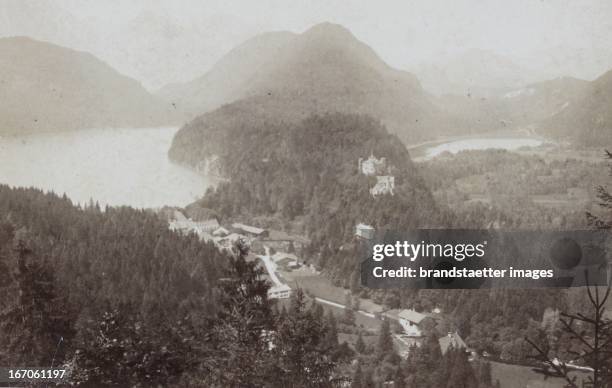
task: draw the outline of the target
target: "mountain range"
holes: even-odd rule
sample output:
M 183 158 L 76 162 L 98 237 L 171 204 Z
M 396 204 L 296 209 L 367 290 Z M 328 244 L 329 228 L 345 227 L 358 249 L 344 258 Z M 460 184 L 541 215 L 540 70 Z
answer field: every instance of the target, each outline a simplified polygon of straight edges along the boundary
M 485 50 L 474 50 L 449 60 L 447 64 L 417 70 L 417 75 L 390 67 L 368 46 L 354 37 L 351 32 L 339 25 L 323 22 L 299 34 L 284 31 L 261 34 L 234 48 L 203 75 L 189 82 L 168 85 L 151 94 L 137 81 L 121 74 L 91 54 L 24 37 L 0 38 L 0 99 L 0 133 L 21 133 L 107 127 L 141 127 L 187 123 L 185 130 L 195 131 L 197 127 L 220 133 L 223 127 L 248 124 L 248 120 L 300 120 L 310 115 L 332 112 L 367 114 L 377 119 L 405 142 L 414 143 L 442 136 L 529 126 L 547 136 L 596 144 L 610 130 L 609 104 L 612 87 L 609 72 L 591 82 L 569 77 L 561 77 L 541 82 L 530 82 L 533 73 L 504 57 Z M 437 95 L 428 91 L 438 91 L 456 87 L 456 93 Z
M 581 86 L 574 99 L 568 101 L 556 112 L 538 125 L 539 129 L 542 133 L 582 145 L 600 147 L 612 147 L 612 142 L 612 69 L 593 81 Z
M 470 49 L 450 56 L 440 55 L 437 60 L 416 66 L 413 70 L 426 90 L 436 95 L 468 95 L 482 97 L 493 97 L 509 90 L 518 88 L 538 80 L 537 75 L 530 69 L 513 61 L 509 58 L 489 50 L 475 49 Z
M 241 111 L 248 110 L 267 115 L 279 114 L 281 119 L 300 119 L 314 113 L 338 112 L 367 114 L 382 121 L 390 131 L 398 135 L 407 142 L 418 141 L 446 131 L 465 130 L 468 126 L 460 119 L 450 116 L 438 108 L 413 74 L 390 67 L 368 46 L 357 39 L 344 27 L 329 23 L 321 23 L 300 34 L 284 32 L 269 33 L 253 38 L 233 50 L 206 74 L 188 83 L 171 85 L 161 89 L 157 94 L 180 109 L 188 120 L 203 112 L 206 116 L 198 118 L 198 122 L 216 120 L 220 114 L 212 112 L 224 104 L 235 104 Z
M 135 80 L 122 75 L 105 63 L 88 53 L 74 50 L 24 37 L 0 38 L 0 133 L 29 133 L 47 131 L 59 131 L 89 128 L 120 127 L 141 127 L 167 125 L 177 123 L 177 116 L 170 105 L 149 93 Z

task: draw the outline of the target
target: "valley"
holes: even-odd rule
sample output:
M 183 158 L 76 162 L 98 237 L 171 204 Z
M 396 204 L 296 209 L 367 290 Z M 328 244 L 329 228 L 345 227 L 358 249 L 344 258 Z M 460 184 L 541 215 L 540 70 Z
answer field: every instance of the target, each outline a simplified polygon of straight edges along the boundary
M 566 362 L 580 382 L 608 364 L 572 353 L 600 333 L 581 327 L 582 342 L 566 327 L 564 311 L 578 320 L 590 314 L 594 297 L 581 288 L 451 289 L 367 288 L 361 282 L 362 251 L 377 232 L 392 240 L 395 232 L 415 229 L 576 230 L 611 227 L 609 190 L 612 155 L 612 64 L 594 64 L 581 72 L 562 72 L 574 65 L 556 63 L 556 56 L 535 59 L 533 68 L 523 57 L 486 48 L 455 48 L 465 35 L 444 41 L 452 49 L 421 63 L 435 35 L 413 36 L 412 31 L 382 35 L 383 26 L 302 21 L 289 32 L 216 14 L 210 32 L 198 24 L 175 24 L 161 15 L 140 12 L 135 7 L 124 30 L 142 37 L 143 49 L 133 43 L 109 55 L 109 46 L 89 52 L 40 38 L 62 29 L 60 21 L 35 38 L 0 33 L 0 292 L 9 298 L 0 298 L 0 365 L 47 365 L 49 357 L 73 371 L 71 385 L 104 386 L 433 388 L 563 388 L 567 382 L 555 367 Z M 149 20 L 163 26 L 150 41 L 165 40 L 177 57 L 164 63 L 116 59 L 122 56 L 156 57 L 159 47 L 147 46 Z M 137 80 L 116 70 L 117 63 L 134 74 L 167 68 L 154 78 L 173 81 L 165 85 Z M 189 64 L 190 74 L 170 74 L 181 61 Z M 177 46 L 189 31 L 200 31 L 185 48 Z M 225 22 L 241 24 L 240 34 L 230 34 Z M 609 325 L 608 317 L 597 309 L 597 319 Z M 117 32 L 98 36 L 100 45 Z M 442 12 L 429 10 L 434 21 Z M 207 56 L 207 65 L 195 63 Z

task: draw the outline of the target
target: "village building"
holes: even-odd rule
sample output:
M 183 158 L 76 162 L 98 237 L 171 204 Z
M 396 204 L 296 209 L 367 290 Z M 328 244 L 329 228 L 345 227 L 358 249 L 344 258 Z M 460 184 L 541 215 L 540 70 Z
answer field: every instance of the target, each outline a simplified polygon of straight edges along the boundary
M 374 187 L 370 188 L 370 194 L 375 197 L 376 196 L 389 194 L 394 195 L 393 189 L 394 191 L 395 183 L 394 176 L 390 176 L 384 175 L 386 176 L 376 176 L 377 182 Z
M 387 168 L 386 158 L 382 157 L 383 158 L 377 159 L 372 153 L 369 158 L 365 160 L 363 158 L 359 158 L 358 164 L 359 170 L 362 174 L 369 176 L 379 175 L 382 174 L 386 174 Z
M 228 235 L 223 237 L 219 237 L 213 238 L 217 246 L 227 251 L 232 252 L 236 244 L 240 241 L 248 243 L 248 239 L 243 235 L 236 233 L 232 233 Z
M 220 226 L 216 218 L 211 219 L 199 222 L 194 221 L 191 219 L 187 219 L 180 211 L 174 211 L 174 219 L 169 222 L 169 229 L 175 231 L 182 232 L 180 233 L 187 234 L 193 232 L 199 235 L 205 234 L 211 234 L 215 230 L 219 228 Z
M 223 227 L 220 227 L 213 231 L 212 235 L 216 237 L 223 237 L 229 235 L 230 233 L 227 229 Z
M 428 316 L 411 309 L 407 309 L 399 312 L 398 317 L 399 322 L 406 335 L 412 337 L 421 337 L 423 333 L 421 326 L 423 322 Z
M 268 290 L 268 298 L 273 299 L 288 299 L 291 295 L 291 289 L 288 285 L 284 284 L 280 284 L 272 287 Z
M 468 350 L 467 346 L 463 339 L 459 335 L 457 332 L 449 332 L 447 335 L 439 339 L 440 350 L 443 356 L 451 347 L 455 349 L 463 349 Z
M 247 236 L 256 237 L 267 237 L 270 233 L 265 229 L 247 225 L 240 223 L 235 223 L 230 226 L 237 232 L 246 234 Z
M 283 231 L 275 230 L 268 230 L 268 236 L 264 237 L 262 241 L 268 246 L 278 251 L 295 252 L 299 252 L 305 248 L 310 244 L 310 240 L 305 237 L 298 235 L 291 235 Z
M 190 231 L 193 225 L 192 221 L 186 220 L 173 220 L 169 222 L 169 229 L 173 231 L 180 232 L 186 234 Z
M 374 238 L 375 230 L 372 226 L 366 224 L 360 223 L 356 225 L 356 229 L 355 233 L 356 237 L 367 240 L 370 240 Z
M 218 223 L 217 219 L 213 218 L 214 219 L 211 219 L 199 222 L 194 222 L 194 226 L 199 232 L 203 232 L 211 234 L 213 231 L 217 230 L 220 226 L 219 221 Z

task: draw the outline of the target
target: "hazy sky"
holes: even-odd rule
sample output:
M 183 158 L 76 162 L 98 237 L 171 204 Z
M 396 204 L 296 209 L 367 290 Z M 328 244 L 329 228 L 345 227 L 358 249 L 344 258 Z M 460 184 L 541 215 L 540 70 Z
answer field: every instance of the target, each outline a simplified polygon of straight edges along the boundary
M 335 0 L 102 0 L 0 0 L 0 36 L 25 35 L 93 53 L 123 73 L 136 78 L 149 88 L 156 88 L 168 82 L 186 81 L 204 73 L 225 53 L 238 44 L 258 33 L 275 30 L 303 31 L 314 24 L 325 21 L 339 23 L 350 29 L 357 38 L 370 45 L 386 61 L 396 68 L 411 69 L 423 62 L 442 62 L 445 57 L 472 48 L 492 50 L 524 65 L 554 64 L 559 72 L 574 73 L 569 75 L 590 78 L 612 67 L 612 1 L 608 0 L 380 0 L 361 1 Z

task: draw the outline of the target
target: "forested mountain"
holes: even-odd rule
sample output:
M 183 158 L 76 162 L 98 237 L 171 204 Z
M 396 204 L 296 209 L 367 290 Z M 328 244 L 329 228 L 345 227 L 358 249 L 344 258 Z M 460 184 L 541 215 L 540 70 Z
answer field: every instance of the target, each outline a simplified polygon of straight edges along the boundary
M 70 370 L 70 376 L 63 382 L 87 387 L 118 386 L 195 386 L 220 387 L 235 386 L 284 387 L 290 382 L 300 386 L 332 387 L 338 363 L 346 363 L 352 352 L 347 345 L 338 343 L 335 328 L 323 320 L 321 306 L 307 306 L 304 294 L 297 292 L 288 309 L 280 313 L 267 295 L 269 284 L 262 276 L 264 271 L 256 261 L 245 261 L 245 246 L 238 246 L 239 256 L 233 257 L 221 253 L 211 244 L 202 243 L 196 235 L 184 236 L 169 230 L 166 222 L 151 212 L 124 207 L 99 209 L 94 203 L 84 208 L 73 206 L 68 199 L 34 189 L 14 189 L 0 185 L 0 294 L 5 296 L 0 302 L 0 362 L 5 365 L 52 365 Z
M 170 314 L 177 314 L 180 309 L 191 303 L 212 304 L 201 308 L 206 311 L 214 304 L 210 293 L 220 272 L 219 266 L 224 260 L 214 247 L 202 243 L 195 237 L 182 237 L 168 230 L 167 223 L 151 212 L 124 207 L 101 209 L 94 205 L 82 209 L 73 205 L 69 199 L 33 189 L 13 189 L 0 184 L 0 222 L 3 226 L 1 245 L 3 259 L 10 256 L 15 243 L 19 240 L 53 267 L 63 290 L 70 295 L 71 302 L 93 310 L 121 304 L 128 304 L 144 311 L 166 311 Z
M 348 283 L 348 274 L 356 275 L 358 259 L 349 249 L 341 250 L 342 245 L 351 243 L 356 223 L 363 222 L 371 224 L 378 228 L 405 229 L 430 226 L 450 221 L 448 213 L 439 209 L 411 161 L 406 149 L 395 135 L 390 135 L 380 123 L 368 116 L 337 114 L 311 116 L 298 123 L 257 121 L 253 120 L 234 127 L 210 128 L 211 134 L 204 131 L 199 135 L 211 139 L 217 138 L 213 131 L 225 131 L 221 142 L 214 142 L 210 140 L 205 151 L 217 153 L 229 182 L 208 193 L 199 203 L 201 207 L 216 209 L 223 217 L 256 216 L 260 215 L 275 216 L 285 220 L 303 219 L 303 230 L 313 241 L 314 254 L 322 252 L 321 266 Z M 369 189 L 376 183 L 375 177 L 361 174 L 358 168 L 358 158 L 366 158 L 372 153 L 379 157 L 385 157 L 395 180 L 394 195 L 371 196 Z M 186 131 L 176 137 L 175 142 L 191 142 L 190 138 L 183 138 Z M 173 157 L 180 158 L 182 153 L 170 153 Z
M 76 51 L 49 43 L 38 41 L 24 37 L 0 38 L 0 133 L 31 133 L 45 131 L 60 131 L 90 128 L 113 127 L 138 127 L 166 125 L 177 122 L 174 110 L 170 105 L 151 95 L 136 81 L 120 74 L 105 63 L 88 53 Z
M 612 104 L 612 69 L 588 84 L 582 94 L 576 100 L 568 102 L 561 110 L 548 119 L 542 122 L 540 126 L 542 132 L 557 138 L 567 139 L 582 145 L 593 146 L 608 146 L 612 144 L 612 112 L 610 108 Z
M 301 34 L 277 33 L 263 35 L 249 41 L 234 50 L 207 74 L 193 82 L 163 89 L 161 95 L 191 115 L 204 113 L 224 103 L 234 103 L 235 109 L 248 110 L 273 117 L 279 110 L 284 112 L 283 118 L 301 119 L 311 114 L 335 112 L 368 114 L 383 121 L 390 132 L 398 134 L 402 140 L 411 141 L 432 137 L 437 133 L 463 130 L 467 126 L 460 120 L 451 121 L 450 117 L 435 107 L 430 98 L 412 74 L 392 68 L 382 61 L 371 48 L 358 40 L 346 29 L 338 25 L 324 23 L 315 26 Z M 214 112 L 195 119 L 200 122 L 214 121 L 218 114 Z

